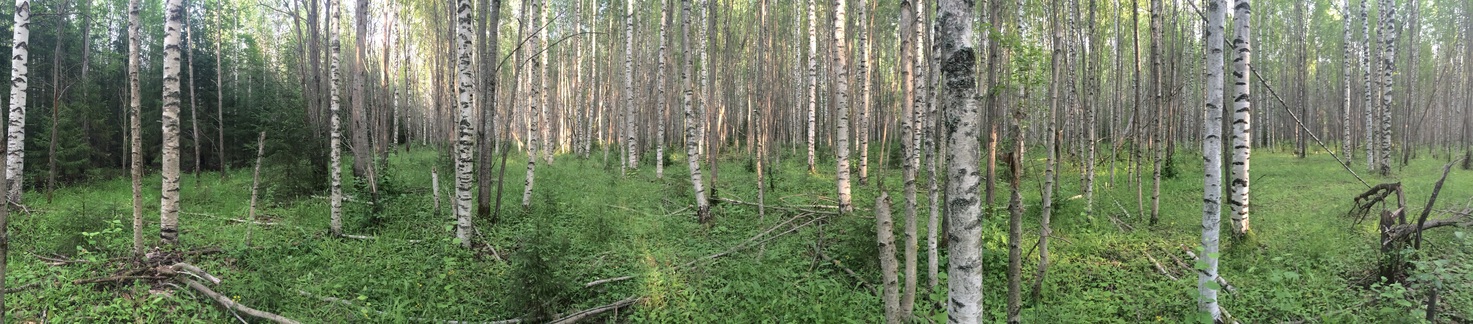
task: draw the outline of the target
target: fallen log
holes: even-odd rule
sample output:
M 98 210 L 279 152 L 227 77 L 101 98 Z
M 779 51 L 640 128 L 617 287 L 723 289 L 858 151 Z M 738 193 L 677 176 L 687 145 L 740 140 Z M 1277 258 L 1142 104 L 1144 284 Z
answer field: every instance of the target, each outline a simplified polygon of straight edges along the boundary
M 610 278 L 597 280 L 587 283 L 582 287 L 587 288 L 607 283 L 610 283 L 624 281 L 636 278 L 635 276 L 624 276 L 622 277 Z
M 220 294 L 197 282 L 186 278 L 177 278 L 181 282 L 221 304 L 228 309 L 259 318 L 282 324 L 298 324 L 299 322 L 279 315 L 254 309 L 239 303 L 230 298 Z
M 643 299 L 642 297 L 630 297 L 623 300 L 613 303 L 593 308 L 572 313 L 549 323 L 554 324 L 564 324 L 575 323 L 581 320 L 609 311 L 618 309 L 632 305 Z

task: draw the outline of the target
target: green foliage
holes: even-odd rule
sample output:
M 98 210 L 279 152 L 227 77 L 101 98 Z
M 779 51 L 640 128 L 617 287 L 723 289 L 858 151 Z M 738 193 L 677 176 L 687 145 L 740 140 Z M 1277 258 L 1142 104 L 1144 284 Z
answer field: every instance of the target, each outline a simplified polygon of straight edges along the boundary
M 541 318 L 552 318 L 572 301 L 577 287 L 572 277 L 567 274 L 568 263 L 564 259 L 568 252 L 568 240 L 559 236 L 553 231 L 544 226 L 538 226 L 529 235 L 521 239 L 520 249 L 511 255 L 511 267 L 509 278 L 514 290 L 522 292 L 516 296 L 508 298 L 515 307 L 531 316 Z

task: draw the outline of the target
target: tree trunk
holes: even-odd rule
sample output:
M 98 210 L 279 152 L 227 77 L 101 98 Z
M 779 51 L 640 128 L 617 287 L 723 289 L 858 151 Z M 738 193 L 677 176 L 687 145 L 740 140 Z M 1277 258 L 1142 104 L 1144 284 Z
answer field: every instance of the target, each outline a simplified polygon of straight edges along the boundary
M 258 152 L 256 162 L 253 171 L 251 191 L 251 195 L 249 203 L 248 218 L 246 238 L 246 245 L 250 247 L 251 241 L 251 233 L 250 229 L 257 221 L 256 213 L 257 207 L 258 190 L 260 182 L 259 176 L 260 170 L 264 155 L 264 141 L 266 137 L 266 131 L 261 131 L 258 137 Z
M 636 148 L 635 116 L 636 108 L 634 104 L 633 80 L 634 32 L 633 28 L 634 22 L 635 4 L 636 0 L 627 0 L 627 13 L 625 21 L 625 68 L 624 89 L 625 111 L 625 123 L 624 132 L 626 139 L 627 153 L 624 164 L 630 169 L 638 169 L 638 154 Z
M 833 55 L 836 92 L 835 105 L 837 106 L 836 139 L 835 151 L 837 155 L 836 172 L 839 211 L 843 213 L 852 213 L 849 163 L 849 89 L 847 65 L 847 49 L 845 40 L 847 36 L 845 28 L 847 23 L 846 14 L 846 4 L 844 0 L 836 0 L 834 18 L 834 51 Z
M 223 96 L 224 90 L 222 85 L 221 52 L 224 26 L 220 22 L 222 13 L 217 10 L 214 15 L 216 22 L 216 42 L 215 46 L 216 70 L 217 126 L 217 156 L 220 166 L 220 172 L 221 180 L 225 180 L 227 176 L 227 171 L 225 155 L 223 111 Z M 335 33 L 337 29 L 332 29 L 333 23 L 329 22 L 326 27 Z M 337 52 L 332 52 L 333 60 L 337 60 Z M 336 20 L 336 13 L 334 13 L 334 20 Z
M 1164 133 L 1163 122 L 1166 102 L 1164 96 L 1164 75 L 1162 65 L 1163 46 L 1162 37 L 1162 24 L 1164 16 L 1161 0 L 1152 0 L 1150 4 L 1151 18 L 1150 24 L 1151 34 L 1152 83 L 1150 88 L 1156 92 L 1151 106 L 1155 113 L 1151 138 L 1148 142 L 1153 154 L 1153 180 L 1151 200 L 1150 223 L 1155 224 L 1159 218 L 1162 175 L 1164 152 Z
M 1345 0 L 1340 8 L 1343 30 L 1342 65 L 1342 88 L 1344 96 L 1342 103 L 1342 128 L 1341 147 L 1347 163 L 1353 161 L 1354 147 L 1352 139 L 1352 84 L 1351 80 L 1354 74 L 1352 59 L 1354 40 L 1352 32 L 1351 16 L 1349 12 L 1351 5 L 1351 0 Z
M 522 198 L 522 207 L 524 211 L 530 209 L 535 179 L 535 171 L 539 141 L 537 130 L 541 121 L 542 115 L 538 109 L 542 90 L 542 63 L 541 55 L 530 55 L 530 63 L 528 67 L 532 74 L 530 84 L 531 93 L 528 99 L 528 108 L 527 113 L 531 119 L 528 131 L 527 169 L 524 190 Z M 537 17 L 532 26 L 544 26 L 543 15 L 539 14 L 543 9 L 543 3 L 539 0 L 533 0 L 529 2 L 530 10 L 527 17 Z M 542 50 L 542 39 L 535 33 L 526 36 L 530 39 L 527 43 L 528 48 L 534 51 Z
M 139 78 L 140 62 L 140 37 L 141 20 L 140 16 L 141 0 L 130 0 L 128 10 L 129 23 L 128 27 L 129 47 L 128 59 L 130 140 L 130 164 L 133 194 L 132 200 L 133 208 L 133 252 L 135 260 L 142 260 L 144 253 L 143 241 L 142 194 L 142 154 L 141 125 L 141 94 Z M 13 89 L 12 94 L 12 102 L 16 101 Z M 16 53 L 25 53 L 23 49 Z M 24 98 L 23 90 L 20 98 Z M 27 2 L 27 6 L 18 8 L 29 8 Z
M 1222 143 L 1221 139 L 1222 126 L 1223 77 L 1224 10 L 1225 0 L 1209 0 L 1206 10 L 1207 28 L 1205 33 L 1206 39 L 1206 92 L 1207 96 L 1204 113 L 1204 128 L 1202 141 L 1204 156 L 1204 199 L 1202 224 L 1203 232 L 1201 240 L 1203 248 L 1198 264 L 1198 311 L 1208 313 L 1215 322 L 1221 322 L 1221 315 L 1217 301 L 1217 289 L 1213 287 L 1218 274 L 1218 253 L 1222 190 Z
M 330 158 L 329 170 L 330 178 L 330 229 L 333 235 L 342 236 L 342 201 L 341 150 L 342 140 L 340 114 L 340 96 L 342 84 L 339 55 L 341 48 L 341 43 L 334 24 L 339 21 L 341 5 L 334 7 L 334 0 L 326 0 L 326 9 L 332 17 L 327 23 L 329 38 L 329 52 L 328 52 L 330 80 L 329 130 L 330 134 L 329 154 Z
M 924 6 L 916 1 L 902 1 L 901 8 L 902 57 L 899 64 L 904 71 L 901 75 L 904 81 L 903 120 L 901 143 L 903 154 L 903 193 L 905 200 L 905 218 L 904 236 L 905 241 L 904 260 L 904 274 L 905 280 L 901 300 L 901 309 L 904 316 L 909 317 L 912 313 L 915 294 L 918 243 L 916 218 L 917 216 L 916 183 L 920 150 L 917 146 L 921 127 L 919 97 L 920 88 L 918 82 L 921 78 L 920 68 L 922 64 L 921 52 L 923 35 L 919 33 L 924 27 L 921 17 Z
M 53 56 L 52 76 L 51 81 L 53 87 L 52 94 L 53 100 L 50 133 L 50 139 L 48 145 L 48 178 L 46 190 L 46 199 L 49 204 L 52 200 L 57 171 L 56 160 L 57 129 L 59 124 L 59 113 L 63 90 L 61 83 L 61 64 L 63 55 L 64 33 L 65 29 L 62 24 L 66 22 L 68 1 L 62 1 L 62 13 L 55 26 L 57 31 Z
M 11 85 L 9 123 L 7 130 L 7 162 L 5 176 L 7 180 L 8 200 L 12 203 L 22 203 L 21 196 L 23 189 L 23 178 L 26 106 L 27 101 L 28 73 L 29 30 L 31 2 L 27 0 L 17 0 L 14 16 L 11 63 Z
M 690 50 L 691 44 L 694 40 L 692 34 L 691 0 L 681 0 L 683 21 L 682 36 L 683 55 L 685 59 L 681 74 L 683 84 L 683 91 L 685 134 L 687 157 L 687 162 L 695 195 L 697 216 L 701 223 L 706 224 L 710 222 L 711 218 L 709 201 L 701 179 L 700 158 L 700 122 L 703 111 L 698 111 L 694 103 L 694 96 L 695 86 L 693 78 L 694 66 L 694 57 Z
M 1380 148 L 1378 161 L 1378 172 L 1384 176 L 1388 176 L 1390 172 L 1392 139 L 1391 132 L 1392 119 L 1391 115 L 1393 98 L 1394 75 L 1396 70 L 1395 59 L 1396 40 L 1398 32 L 1395 2 L 1388 0 L 1380 0 L 1378 7 L 1381 17 L 1377 33 L 1381 39 L 1381 76 L 1380 137 Z
M 979 164 L 980 154 L 977 138 L 979 117 L 974 69 L 976 55 L 973 24 L 973 2 L 962 0 L 940 0 L 937 7 L 936 44 L 934 48 L 941 67 L 941 84 L 938 88 L 938 102 L 946 115 L 946 121 L 948 148 L 946 159 L 948 166 L 947 197 L 949 249 L 948 284 L 948 317 L 950 323 L 974 323 L 980 320 L 982 308 L 981 224 L 981 210 L 978 187 L 980 179 L 976 169 Z
M 185 7 L 184 30 L 184 37 L 182 49 L 185 53 L 186 63 L 188 71 L 188 82 L 190 102 L 191 128 L 191 138 L 194 150 L 194 167 L 195 185 L 198 186 L 200 179 L 199 174 L 201 170 L 200 143 L 197 112 L 194 79 L 194 70 L 192 62 L 193 55 L 192 33 L 192 25 L 188 16 L 188 6 L 187 3 Z M 223 143 L 219 143 L 216 145 L 223 145 Z
M 1369 0 L 1361 0 L 1360 7 L 1360 15 L 1362 26 L 1362 35 L 1360 52 L 1360 64 L 1363 75 L 1364 99 L 1364 110 L 1366 158 L 1367 162 L 1366 166 L 1367 170 L 1376 171 L 1378 158 L 1376 141 L 1377 137 L 1375 102 L 1372 98 L 1375 91 L 1372 85 L 1372 74 L 1370 62 L 1370 24 L 1367 13 Z
M 859 100 L 859 104 L 856 108 L 858 118 L 855 138 L 858 142 L 857 148 L 859 156 L 859 185 L 865 185 L 868 181 L 868 166 L 869 152 L 871 88 L 869 65 L 871 47 L 868 41 L 868 0 L 860 0 L 857 5 L 858 9 L 858 28 L 856 45 L 860 47 L 856 70 L 856 80 L 859 84 L 858 90 L 861 92 L 856 96 Z
M 480 0 L 479 34 L 482 38 L 480 69 L 481 81 L 483 86 L 481 99 L 478 103 L 484 120 L 479 139 L 480 146 L 477 164 L 478 168 L 478 178 L 477 217 L 488 219 L 490 223 L 497 220 L 490 219 L 492 203 L 492 161 L 497 144 L 494 140 L 496 136 L 496 104 L 498 85 L 498 75 L 494 72 L 498 70 L 493 66 L 499 57 L 499 28 L 487 28 L 488 22 L 492 26 L 499 26 L 499 19 L 501 0 Z
M 816 0 L 808 0 L 808 23 L 809 44 L 808 54 L 808 101 L 806 137 L 807 151 L 807 167 L 810 174 L 816 174 L 815 160 L 817 103 L 818 89 L 817 69 L 818 65 L 817 54 L 817 15 Z
M 1241 236 L 1250 233 L 1250 188 L 1251 126 L 1250 71 L 1252 55 L 1250 20 L 1251 6 L 1250 0 L 1237 0 L 1234 9 L 1234 38 L 1232 42 L 1238 55 L 1233 61 L 1233 88 L 1235 92 L 1231 135 L 1232 145 L 1230 189 L 1231 195 L 1229 202 L 1232 212 L 1233 235 Z
M 469 248 L 473 245 L 471 235 L 473 228 L 471 210 L 471 194 L 474 169 L 473 154 L 475 147 L 475 124 L 472 118 L 476 101 L 475 94 L 476 77 L 473 71 L 473 37 L 471 6 L 470 0 L 457 0 L 456 11 L 456 26 L 457 34 L 456 43 L 458 84 L 458 119 L 457 123 L 458 135 L 456 150 L 456 189 L 455 194 L 456 236 L 462 247 Z
M 1051 78 L 1049 99 L 1050 105 L 1044 124 L 1046 131 L 1044 149 L 1047 150 L 1041 201 L 1040 235 L 1038 240 L 1039 262 L 1032 289 L 1032 298 L 1036 301 L 1040 300 L 1047 269 L 1049 264 L 1048 238 L 1051 234 L 1050 224 L 1052 212 L 1056 160 L 1059 147 L 1058 143 L 1060 131 L 1056 129 L 1060 117 L 1058 115 L 1062 97 L 1066 96 L 1062 88 L 1074 80 L 1067 79 L 1063 71 L 1068 63 L 1064 51 L 1065 33 L 1060 24 L 1064 14 L 1062 10 L 1063 5 L 1061 1 L 1053 3 L 1050 11 L 1053 37 Z
M 371 194 L 376 195 L 376 183 L 373 167 L 373 150 L 369 135 L 370 129 L 368 118 L 367 96 L 365 92 L 365 86 L 367 75 L 367 57 L 366 49 L 368 45 L 367 27 L 368 23 L 367 15 L 369 10 L 368 0 L 357 0 L 357 4 L 354 10 L 355 34 L 355 54 L 352 68 L 353 94 L 351 98 L 350 114 L 352 121 L 352 143 L 354 174 L 359 180 L 367 183 Z
M 657 57 L 657 66 L 655 76 L 655 95 L 657 114 L 657 135 L 655 136 L 656 158 L 655 166 L 657 178 L 663 178 L 664 166 L 664 157 L 666 130 L 666 111 L 668 111 L 666 90 L 668 46 L 667 25 L 669 20 L 668 15 L 668 5 L 665 0 L 661 0 L 661 11 L 658 52 Z
M 161 160 L 162 166 L 162 179 L 160 208 L 161 232 L 161 244 L 171 246 L 177 242 L 179 201 L 179 128 L 178 114 L 180 103 L 180 55 L 181 31 L 184 17 L 182 0 L 168 0 L 166 7 L 166 34 L 164 39 L 162 124 L 163 152 Z
M 884 307 L 886 322 L 890 324 L 905 323 L 907 318 L 901 311 L 899 303 L 898 262 L 895 255 L 896 253 L 889 195 L 882 190 L 880 196 L 876 199 L 875 216 L 879 254 L 879 260 L 882 273 L 882 298 Z

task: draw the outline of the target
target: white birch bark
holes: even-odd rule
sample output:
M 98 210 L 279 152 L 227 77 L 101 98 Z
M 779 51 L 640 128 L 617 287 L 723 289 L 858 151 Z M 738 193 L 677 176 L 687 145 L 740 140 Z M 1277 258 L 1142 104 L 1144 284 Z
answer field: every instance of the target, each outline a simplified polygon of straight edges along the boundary
M 29 28 L 31 9 L 30 0 L 17 0 L 14 15 L 11 62 L 11 81 L 9 121 L 7 131 L 7 162 L 5 172 L 8 200 L 15 203 L 20 203 L 23 190 L 23 176 L 26 105 L 27 101 L 28 76 Z
M 1363 87 L 1364 93 L 1363 102 L 1365 130 L 1366 166 L 1367 170 L 1375 171 L 1377 163 L 1376 142 L 1375 102 L 1373 98 L 1372 73 L 1370 69 L 1370 24 L 1367 13 L 1369 0 L 1361 0 L 1359 13 L 1362 26 L 1362 37 L 1359 52 L 1361 69 L 1363 77 Z
M 1203 250 L 1197 262 L 1198 276 L 1198 311 L 1209 315 L 1214 322 L 1222 320 L 1217 300 L 1216 279 L 1218 275 L 1219 240 L 1222 191 L 1222 133 L 1223 72 L 1224 16 L 1225 0 L 1209 0 L 1206 7 L 1207 28 L 1205 32 L 1206 42 L 1206 102 L 1203 114 L 1204 126 L 1202 142 L 1204 158 L 1204 197 L 1201 241 Z
M 668 5 L 666 1 L 662 0 L 659 36 L 659 44 L 657 58 L 657 69 L 655 75 L 656 106 L 657 131 L 655 140 L 656 144 L 656 159 L 655 166 L 657 178 L 663 178 L 664 168 L 665 140 L 667 128 L 665 115 L 668 109 L 667 96 L 666 92 L 668 45 L 667 27 L 668 21 Z
M 871 89 L 869 65 L 871 47 L 868 41 L 868 0 L 858 0 L 858 28 L 856 45 L 860 47 L 856 71 L 856 79 L 859 84 L 859 103 L 856 109 L 858 116 L 855 138 L 858 142 L 857 148 L 859 157 L 859 165 L 858 169 L 860 186 L 866 184 L 868 179 L 869 137 L 870 128 L 869 121 L 869 114 L 871 102 Z
M 1250 186 L 1251 128 L 1250 73 L 1252 53 L 1251 36 L 1251 0 L 1236 0 L 1233 17 L 1235 30 L 1233 43 L 1238 55 L 1233 61 L 1232 73 L 1233 77 L 1234 102 L 1231 139 L 1232 145 L 1230 189 L 1231 195 L 1229 201 L 1232 212 L 1233 235 L 1246 235 L 1250 230 Z M 1344 104 L 1348 107 L 1348 101 Z
M 889 196 L 886 192 L 882 191 L 876 200 L 875 217 L 877 232 L 877 241 L 879 253 L 879 261 L 882 273 L 882 299 L 885 313 L 886 323 L 893 324 L 904 323 L 905 318 L 901 312 L 899 302 L 898 264 L 894 236 L 894 227 Z
M 342 84 L 339 55 L 341 48 L 341 43 L 337 30 L 341 6 L 334 7 L 334 0 L 326 0 L 326 8 L 332 18 L 327 21 L 329 38 L 329 70 L 331 81 L 329 93 L 330 98 L 329 113 L 330 142 L 329 151 L 330 163 L 329 167 L 330 181 L 330 229 L 333 235 L 342 236 L 342 203 L 343 199 L 342 188 L 341 162 L 342 139 L 340 110 L 341 112 L 341 92 Z
M 1343 26 L 1342 69 L 1342 88 L 1344 96 L 1342 103 L 1342 151 L 1348 164 L 1353 160 L 1354 148 L 1352 138 L 1352 81 L 1354 71 L 1352 58 L 1353 48 L 1355 43 L 1352 32 L 1351 15 L 1350 10 L 1351 0 L 1345 0 L 1339 8 L 1341 13 Z
M 474 178 L 473 152 L 475 148 L 475 124 L 472 117 L 474 112 L 476 79 L 473 70 L 472 58 L 474 49 L 471 12 L 472 8 L 470 0 L 457 0 L 456 8 L 458 95 L 458 119 L 457 123 L 458 137 L 456 145 L 456 190 L 455 194 L 456 236 L 462 247 L 471 248 L 472 219 L 471 210 L 472 183 Z
M 162 179 L 160 205 L 161 245 L 174 245 L 178 238 L 179 185 L 179 112 L 181 103 L 180 80 L 181 53 L 180 48 L 183 19 L 183 7 L 182 0 L 168 0 L 165 9 L 166 16 L 164 46 L 163 75 L 162 132 L 163 138 L 161 164 Z M 11 157 L 16 157 L 13 151 Z
M 906 82 L 903 91 L 907 92 L 901 104 L 906 106 L 902 136 L 903 164 L 903 193 L 905 201 L 904 252 L 904 280 L 901 301 L 902 314 L 909 317 L 913 310 L 916 282 L 918 242 L 917 233 L 917 215 L 916 178 L 920 164 L 920 139 L 922 115 L 922 71 L 923 23 L 921 18 L 924 6 L 917 1 L 907 1 L 901 3 L 902 17 L 902 32 L 908 40 L 900 42 L 903 48 L 909 48 L 909 56 L 903 56 L 900 64 L 909 72 L 901 74 Z
M 634 23 L 635 4 L 636 0 L 627 0 L 627 12 L 625 20 L 625 76 L 624 80 L 625 122 L 624 132 L 626 139 L 627 152 L 625 165 L 630 169 L 638 169 L 638 156 L 636 148 L 637 143 L 635 129 L 635 113 L 633 85 L 633 66 L 632 62 L 634 53 L 634 31 L 633 27 Z
M 837 106 L 836 139 L 835 151 L 837 155 L 836 178 L 840 212 L 845 213 L 852 213 L 849 155 L 849 99 L 848 95 L 849 89 L 847 65 L 846 28 L 846 4 L 844 0 L 835 0 L 834 28 L 834 68 L 836 91 L 835 105 Z
M 1377 32 L 1380 37 L 1381 62 L 1380 91 L 1381 96 L 1380 109 L 1380 148 L 1377 163 L 1378 172 L 1384 176 L 1389 175 L 1391 168 L 1391 148 L 1392 144 L 1391 127 L 1392 123 L 1391 114 L 1391 109 L 1395 70 L 1396 46 L 1397 31 L 1395 2 L 1390 0 L 1380 0 L 1378 7 L 1380 14 L 1380 24 Z
M 128 17 L 129 21 L 128 30 L 129 43 L 128 64 L 130 120 L 130 144 L 131 152 L 130 165 L 132 178 L 133 200 L 133 251 L 135 259 L 141 260 L 144 254 L 143 237 L 142 165 L 141 112 L 141 94 L 139 78 L 140 61 L 141 21 L 140 15 L 141 5 L 141 0 L 129 0 Z
M 536 162 L 539 150 L 539 125 L 543 116 L 538 108 L 543 89 L 542 84 L 542 55 L 531 55 L 528 67 L 532 75 L 530 85 L 531 93 L 527 100 L 528 106 L 527 114 L 531 117 L 528 131 L 527 170 L 525 178 L 522 205 L 523 210 L 530 208 L 535 180 L 535 174 Z M 531 12 L 528 17 L 537 17 L 532 26 L 543 26 L 545 16 L 538 13 L 543 10 L 543 2 L 539 0 L 532 0 L 529 5 Z M 534 50 L 542 50 L 542 41 L 538 34 L 529 35 L 528 48 Z
M 807 164 L 809 173 L 812 174 L 816 172 L 815 150 L 816 146 L 816 130 L 817 98 L 818 94 L 817 85 L 817 68 L 818 64 L 817 55 L 817 25 L 816 0 L 808 0 L 808 32 L 809 36 L 808 63 L 808 101 L 806 137 L 807 151 Z
M 933 47 L 941 67 L 941 83 L 938 87 L 938 102 L 945 113 L 945 124 L 949 150 L 946 151 L 948 177 L 947 188 L 949 252 L 947 313 L 949 323 L 979 323 L 982 315 L 982 291 L 981 198 L 979 190 L 980 178 L 980 152 L 976 79 L 975 67 L 977 54 L 973 26 L 974 2 L 969 0 L 939 0 L 935 30 L 936 41 Z
M 681 0 L 682 4 L 683 30 L 682 29 L 683 40 L 682 44 L 685 61 L 681 74 L 683 85 L 685 134 L 687 155 L 687 162 L 696 199 L 697 214 L 701 222 L 705 223 L 710 221 L 710 208 L 701 178 L 700 159 L 700 147 L 699 126 L 703 112 L 697 110 L 694 103 L 694 96 L 695 86 L 693 78 L 694 66 L 694 57 L 690 50 L 691 44 L 694 40 L 692 36 L 691 0 Z

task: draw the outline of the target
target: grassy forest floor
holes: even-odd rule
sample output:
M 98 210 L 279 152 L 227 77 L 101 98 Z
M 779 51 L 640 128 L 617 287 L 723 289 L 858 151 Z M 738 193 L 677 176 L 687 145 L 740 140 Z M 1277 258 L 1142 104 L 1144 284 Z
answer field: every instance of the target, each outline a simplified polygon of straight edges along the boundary
M 584 159 L 561 155 L 553 165 L 539 165 L 532 210 L 523 213 L 519 205 L 525 161 L 514 156 L 507 166 L 503 213 L 496 222 L 477 218 L 481 240 L 496 248 L 497 254 L 467 251 L 454 242 L 449 194 L 454 191 L 450 164 L 428 148 L 391 156 L 383 173 L 381 211 L 374 217 L 361 189 L 345 205 L 345 232 L 377 237 L 368 241 L 328 236 L 328 200 L 320 196 L 261 203 L 260 217 L 273 225 L 253 225 L 230 220 L 245 218 L 250 192 L 249 169 L 236 170 L 223 182 L 215 172 L 183 178 L 181 236 L 183 250 L 218 247 L 225 252 L 191 257 L 190 261 L 224 280 L 212 288 L 248 306 L 307 322 L 403 322 L 413 317 L 443 320 L 488 321 L 570 312 L 638 296 L 643 301 L 616 314 L 621 321 L 692 323 L 731 322 L 882 322 L 881 301 L 870 291 L 879 278 L 872 211 L 877 186 L 855 186 L 856 213 L 823 221 L 823 257 L 814 253 L 819 227 L 811 225 L 708 261 L 702 258 L 727 251 L 771 227 L 774 235 L 821 216 L 770 207 L 764 219 L 749 205 L 717 202 L 712 225 L 699 225 L 690 209 L 690 185 L 679 155 L 659 180 L 648 162 L 634 176 L 620 176 L 617 157 Z M 1220 296 L 1226 309 L 1245 323 L 1308 322 L 1419 322 L 1427 279 L 1409 287 L 1373 285 L 1378 256 L 1375 221 L 1359 222 L 1346 216 L 1352 198 L 1366 189 L 1325 154 L 1301 158 L 1260 149 L 1254 157 L 1253 225 L 1257 236 L 1245 241 L 1223 239 L 1222 274 L 1237 290 Z M 1041 300 L 1024 299 L 1025 322 L 1054 323 L 1182 322 L 1194 317 L 1196 277 L 1184 250 L 1199 245 L 1202 175 L 1200 158 L 1185 150 L 1176 156 L 1176 176 L 1162 183 L 1161 223 L 1151 227 L 1137 210 L 1136 187 L 1128 184 L 1121 162 L 1112 188 L 1107 162 L 1100 170 L 1095 216 L 1085 217 L 1077 166 L 1065 164 L 1053 219 L 1052 263 Z M 29 211 L 12 215 L 9 287 L 39 282 L 45 287 L 6 295 L 11 319 L 63 322 L 233 322 L 235 317 L 191 290 L 145 283 L 72 284 L 74 280 L 109 276 L 124 265 L 107 259 L 128 255 L 131 237 L 131 190 L 127 177 L 77 185 L 58 190 L 51 204 L 39 193 L 28 193 Z M 1427 261 L 1441 286 L 1444 321 L 1473 319 L 1473 266 L 1466 262 L 1473 245 L 1456 227 L 1429 231 Z M 775 206 L 834 205 L 832 163 L 825 159 L 818 175 L 809 175 L 800 156 L 784 157 L 766 201 Z M 985 310 L 994 321 L 1004 316 L 1007 257 L 1005 208 L 984 222 Z M 1419 213 L 1445 162 L 1420 158 L 1388 179 L 1362 174 L 1371 183 L 1403 181 L 1410 208 Z M 1042 160 L 1031 156 L 1024 184 L 1026 198 L 1024 288 L 1034 277 Z M 732 157 L 720 169 L 716 196 L 755 202 L 754 174 L 747 159 Z M 946 287 L 927 288 L 925 248 L 926 195 L 921 191 L 918 317 L 945 319 L 936 302 Z M 1453 169 L 1436 210 L 1460 208 L 1473 194 L 1473 172 Z M 159 179 L 156 173 L 145 179 L 145 240 L 156 241 Z M 893 165 L 880 171 L 895 200 L 897 233 L 904 227 L 899 172 Z M 432 206 L 430 168 L 441 169 L 441 208 Z M 625 276 L 634 278 L 584 288 L 586 282 Z M 1006 204 L 1006 184 L 999 182 L 997 204 Z M 82 261 L 57 265 L 36 256 Z M 1109 220 L 1112 215 L 1135 228 L 1127 231 Z M 1152 258 L 1176 279 L 1160 273 Z M 1144 188 L 1149 211 L 1150 182 Z

